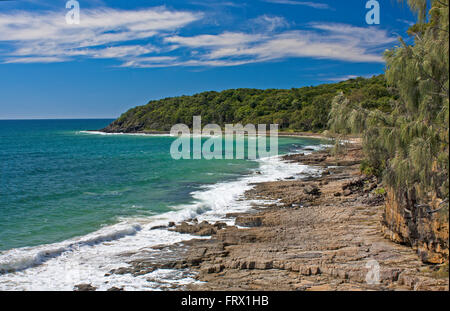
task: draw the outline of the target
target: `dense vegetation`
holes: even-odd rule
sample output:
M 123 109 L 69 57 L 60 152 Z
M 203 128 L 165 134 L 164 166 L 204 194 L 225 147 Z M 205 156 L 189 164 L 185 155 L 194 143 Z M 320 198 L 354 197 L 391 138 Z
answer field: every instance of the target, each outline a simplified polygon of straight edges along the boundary
M 175 124 L 182 123 L 191 126 L 193 116 L 198 115 L 202 117 L 202 124 L 215 123 L 220 125 L 241 123 L 245 125 L 249 123 L 258 124 L 279 124 L 280 130 L 304 131 L 321 131 L 326 129 L 332 101 L 335 96 L 341 92 L 364 108 L 369 110 L 377 108 L 385 112 L 389 112 L 391 108 L 390 102 L 393 96 L 388 89 L 383 74 L 369 79 L 358 78 L 333 84 L 327 84 L 311 87 L 295 88 L 287 90 L 273 89 L 264 90 L 254 89 L 233 89 L 220 92 L 206 92 L 190 96 L 183 96 L 151 101 L 146 105 L 133 108 L 127 112 L 105 129 L 106 131 L 127 132 L 150 131 L 168 131 Z
M 385 184 L 396 192 L 397 196 L 420 203 L 427 202 L 437 197 L 442 200 L 448 200 L 449 190 L 448 170 L 449 158 L 449 47 L 448 0 L 433 1 L 421 0 L 409 0 L 408 5 L 419 14 L 419 22 L 408 31 L 415 39 L 414 45 L 408 45 L 400 38 L 400 46 L 385 53 L 385 58 L 387 63 L 386 78 L 388 85 L 398 90 L 399 98 L 392 102 L 392 111 L 388 113 L 378 110 L 368 110 L 361 106 L 357 100 L 343 94 L 335 98 L 330 116 L 330 128 L 332 132 L 343 134 L 354 133 L 362 133 L 364 138 L 364 148 L 366 156 L 365 170 L 384 177 Z M 446 210 L 448 216 L 448 204 Z

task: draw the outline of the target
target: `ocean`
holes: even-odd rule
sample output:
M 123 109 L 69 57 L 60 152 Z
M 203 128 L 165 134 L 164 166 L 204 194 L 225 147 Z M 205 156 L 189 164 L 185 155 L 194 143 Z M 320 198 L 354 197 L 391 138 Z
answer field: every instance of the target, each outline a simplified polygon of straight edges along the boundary
M 224 214 L 248 210 L 252 202 L 239 200 L 252 183 L 319 173 L 310 167 L 282 162 L 278 157 L 265 158 L 254 160 L 173 160 L 170 155 L 170 147 L 175 138 L 167 135 L 147 135 L 105 134 L 86 131 L 103 128 L 113 120 L 0 120 L 0 290 L 72 290 L 74 285 L 80 283 L 91 283 L 102 290 L 117 285 L 129 290 L 154 289 L 153 284 L 144 277 L 134 277 L 130 275 L 114 275 L 105 282 L 105 273 L 116 267 L 123 266 L 125 260 L 122 255 L 156 244 L 171 243 L 189 239 L 188 235 L 162 230 L 149 230 L 155 226 L 196 217 L 200 220 L 227 221 Z M 289 137 L 279 137 L 279 154 L 320 148 L 326 142 L 316 139 Z M 178 272 L 157 270 L 153 276 L 177 282 L 190 282 L 194 280 L 177 277 Z

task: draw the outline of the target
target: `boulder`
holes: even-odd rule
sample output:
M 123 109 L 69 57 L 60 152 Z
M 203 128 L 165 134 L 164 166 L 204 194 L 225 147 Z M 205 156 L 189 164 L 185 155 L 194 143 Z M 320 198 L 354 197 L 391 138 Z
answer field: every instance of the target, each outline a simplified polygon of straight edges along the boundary
M 315 185 L 306 185 L 303 190 L 305 194 L 309 195 L 318 196 L 321 194 L 320 189 Z
M 98 289 L 90 284 L 78 284 L 74 286 L 74 291 L 96 291 L 94 290 Z
M 262 217 L 258 216 L 248 215 L 250 216 L 238 216 L 235 221 L 235 224 L 239 226 L 246 227 L 259 227 L 262 225 L 263 221 L 262 222 Z

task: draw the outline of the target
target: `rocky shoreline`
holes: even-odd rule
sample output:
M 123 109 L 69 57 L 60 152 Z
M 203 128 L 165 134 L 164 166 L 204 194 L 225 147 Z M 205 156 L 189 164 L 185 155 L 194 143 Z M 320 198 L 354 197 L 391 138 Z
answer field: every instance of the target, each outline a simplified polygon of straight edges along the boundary
M 327 150 L 306 154 L 285 155 L 283 160 L 320 167 L 323 171 L 322 176 L 299 180 L 284 180 L 255 184 L 253 189 L 246 192 L 247 199 L 261 199 L 277 202 L 263 206 L 255 206 L 251 212 L 226 215 L 235 220 L 235 226 L 229 226 L 222 222 L 213 224 L 192 219 L 179 224 L 169 223 L 166 229 L 211 239 L 199 238 L 175 244 L 152 247 L 151 256 L 129 262 L 126 267 L 116 269 L 110 273 L 130 273 L 134 275 L 144 275 L 158 269 L 178 269 L 187 275 L 193 275 L 200 282 L 186 285 L 160 284 L 160 289 L 171 290 L 295 290 L 315 291 L 334 290 L 341 291 L 372 290 L 449 290 L 448 263 L 437 265 L 425 265 L 411 247 L 398 244 L 384 238 L 381 222 L 385 196 L 377 180 L 360 174 L 361 147 L 353 144 L 343 157 L 334 157 Z M 92 290 L 86 283 L 76 288 Z

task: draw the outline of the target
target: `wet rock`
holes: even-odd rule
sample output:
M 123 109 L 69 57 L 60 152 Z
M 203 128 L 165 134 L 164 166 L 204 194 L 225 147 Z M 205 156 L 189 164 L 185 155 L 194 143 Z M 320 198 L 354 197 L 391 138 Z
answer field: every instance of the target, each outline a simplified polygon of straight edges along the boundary
M 93 286 L 90 284 L 78 284 L 74 286 L 74 291 L 96 291 L 97 288 Z
M 116 274 L 121 275 L 129 273 L 133 272 L 132 271 L 132 269 L 128 267 L 119 267 L 121 268 L 112 269 L 109 274 L 109 275 L 112 274 Z
M 192 225 L 187 222 L 183 222 L 180 224 L 170 228 L 169 230 L 181 233 L 196 235 L 201 236 L 208 236 L 216 234 L 218 231 L 228 226 L 222 222 L 218 222 L 214 224 L 210 224 L 208 221 L 204 221 L 200 223 L 196 222 L 195 221 Z
M 216 233 L 217 232 L 215 228 L 211 227 L 207 227 L 207 228 L 200 229 L 199 231 L 195 232 L 195 235 L 204 236 L 210 236 Z
M 214 225 L 215 228 L 219 229 L 219 230 L 227 227 L 227 224 L 222 222 L 216 222 Z
M 224 216 L 227 218 L 235 218 L 241 215 L 243 213 L 228 213 Z
M 150 230 L 164 229 L 168 228 L 166 226 L 162 225 L 158 226 L 155 226 L 150 228 Z
M 193 225 L 191 225 L 186 222 L 182 222 L 182 223 L 176 226 L 175 228 L 169 230 L 174 231 L 180 233 L 191 234 L 197 231 L 195 226 Z

